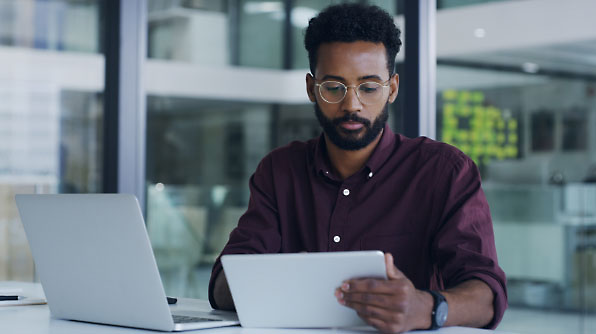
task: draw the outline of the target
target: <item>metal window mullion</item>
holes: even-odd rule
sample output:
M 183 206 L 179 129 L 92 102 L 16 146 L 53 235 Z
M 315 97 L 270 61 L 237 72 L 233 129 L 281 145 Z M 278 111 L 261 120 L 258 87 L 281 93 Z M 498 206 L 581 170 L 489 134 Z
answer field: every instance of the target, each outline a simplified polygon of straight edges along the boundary
M 404 81 L 401 85 L 405 91 L 404 96 L 405 105 L 404 112 L 404 134 L 410 137 L 425 136 L 435 139 L 436 135 L 436 34 L 436 0 L 422 0 L 418 1 L 405 1 L 404 7 L 405 15 L 405 66 Z
M 137 197 L 143 209 L 145 205 L 145 139 L 146 121 L 145 100 L 142 76 L 142 71 L 146 55 L 147 5 L 146 0 L 106 0 L 103 4 L 105 19 L 105 35 L 104 39 L 105 55 L 104 131 L 104 155 L 103 192 L 112 193 L 126 193 L 133 194 Z
M 293 46 L 293 34 L 292 15 L 292 11 L 294 4 L 294 0 L 284 0 L 284 16 L 285 18 L 283 27 L 282 54 L 282 68 L 286 70 L 291 69 L 293 66 L 294 53 Z
M 241 17 L 240 12 L 240 0 L 228 0 L 227 5 L 228 20 L 229 36 L 230 60 L 230 64 L 234 66 L 240 66 L 240 21 Z
M 420 56 L 420 68 L 419 81 L 420 101 L 419 134 L 436 140 L 436 0 L 424 0 L 419 2 L 420 6 L 419 38 Z
M 101 3 L 101 8 L 103 19 L 102 27 L 103 25 L 102 47 L 105 59 L 104 71 L 103 118 L 103 141 L 102 174 L 102 192 L 107 193 L 112 193 L 117 192 L 118 186 L 118 132 L 118 112 L 119 90 L 119 81 L 118 77 L 120 61 L 119 58 L 120 32 L 120 6 L 118 0 L 108 0 Z
M 118 193 L 128 193 L 136 195 L 143 209 L 145 206 L 145 164 L 146 120 L 145 95 L 142 78 L 144 63 L 146 58 L 147 24 L 147 0 L 121 0 L 120 27 L 120 64 L 119 79 L 120 83 L 119 108 L 119 130 L 118 189 Z

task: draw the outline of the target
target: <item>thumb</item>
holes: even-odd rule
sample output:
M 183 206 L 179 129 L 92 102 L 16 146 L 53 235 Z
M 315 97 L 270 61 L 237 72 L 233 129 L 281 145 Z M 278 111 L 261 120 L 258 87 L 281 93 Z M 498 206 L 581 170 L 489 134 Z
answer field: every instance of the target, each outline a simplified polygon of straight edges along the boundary
M 389 280 L 395 280 L 404 278 L 406 276 L 395 266 L 393 257 L 391 253 L 385 253 L 385 261 L 387 276 Z

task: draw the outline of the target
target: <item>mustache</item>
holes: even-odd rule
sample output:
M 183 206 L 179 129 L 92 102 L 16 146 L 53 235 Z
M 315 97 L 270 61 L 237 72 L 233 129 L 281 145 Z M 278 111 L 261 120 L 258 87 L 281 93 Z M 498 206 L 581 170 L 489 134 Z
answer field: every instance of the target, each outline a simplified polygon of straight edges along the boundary
M 356 113 L 350 113 L 352 114 L 347 114 L 341 117 L 333 119 L 333 121 L 332 121 L 335 126 L 339 126 L 341 123 L 350 121 L 362 123 L 365 127 L 370 127 L 371 123 L 368 119 L 363 118 L 359 117 Z

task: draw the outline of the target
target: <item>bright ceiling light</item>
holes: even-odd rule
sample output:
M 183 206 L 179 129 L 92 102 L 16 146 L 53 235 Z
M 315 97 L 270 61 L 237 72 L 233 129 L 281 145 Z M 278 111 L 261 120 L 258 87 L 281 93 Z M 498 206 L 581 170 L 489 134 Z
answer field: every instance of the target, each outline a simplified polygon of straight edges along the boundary
M 311 18 L 315 17 L 319 12 L 311 8 L 305 7 L 293 7 L 291 14 L 291 22 L 293 26 L 300 28 L 304 28 L 308 27 L 309 22 Z M 281 11 L 269 14 L 273 19 L 279 21 L 285 20 L 285 12 Z
M 530 62 L 526 62 L 522 64 L 522 70 L 527 73 L 536 73 L 540 70 L 540 66 L 538 64 Z
M 304 28 L 308 27 L 309 22 L 311 18 L 315 17 L 319 12 L 311 8 L 305 7 L 296 7 L 292 10 L 291 19 L 292 23 L 294 27 Z
M 474 36 L 477 38 L 484 38 L 486 36 L 486 32 L 485 29 L 481 28 L 476 28 L 474 31 Z
M 268 13 L 283 12 L 284 8 L 282 2 L 278 1 L 266 1 L 264 2 L 249 2 L 244 5 L 244 11 L 248 14 L 259 14 Z

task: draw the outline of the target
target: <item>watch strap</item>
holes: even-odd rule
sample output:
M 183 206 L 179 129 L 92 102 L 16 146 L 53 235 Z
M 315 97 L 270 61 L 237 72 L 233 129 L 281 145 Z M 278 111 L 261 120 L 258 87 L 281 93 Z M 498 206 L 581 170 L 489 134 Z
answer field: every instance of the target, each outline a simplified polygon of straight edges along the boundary
M 439 306 L 442 302 L 446 302 L 446 298 L 440 293 L 438 291 L 430 290 L 423 290 L 425 291 L 429 293 L 430 293 L 433 298 L 433 306 L 431 314 L 431 326 L 427 329 L 430 330 L 435 330 L 441 327 L 437 322 L 437 310 Z

